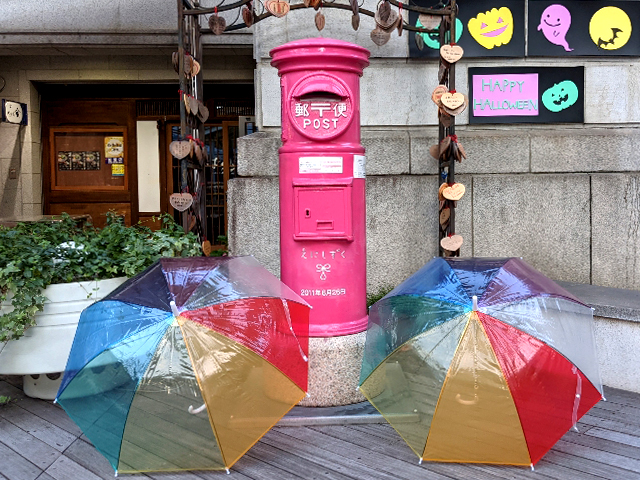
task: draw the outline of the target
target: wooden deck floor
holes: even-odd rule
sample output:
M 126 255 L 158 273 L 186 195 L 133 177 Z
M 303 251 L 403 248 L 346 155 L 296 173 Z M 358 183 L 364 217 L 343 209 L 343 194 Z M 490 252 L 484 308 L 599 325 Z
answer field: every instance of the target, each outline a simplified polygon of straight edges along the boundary
M 298 426 L 282 426 L 274 428 L 234 466 L 229 477 L 223 472 L 194 472 L 122 475 L 125 479 L 190 480 L 215 479 L 249 480 L 328 479 L 510 479 L 615 480 L 640 479 L 640 395 L 604 387 L 608 402 L 601 402 L 588 413 L 579 424 L 580 433 L 568 432 L 536 467 L 535 473 L 525 468 L 484 465 L 417 463 L 417 458 L 391 427 L 385 424 L 371 424 Z M 23 395 L 16 377 L 0 380 L 0 395 L 8 395 L 16 400 L 0 408 L 0 480 L 93 480 L 114 478 L 114 472 L 104 457 L 97 452 L 63 410 L 50 402 L 32 399 Z

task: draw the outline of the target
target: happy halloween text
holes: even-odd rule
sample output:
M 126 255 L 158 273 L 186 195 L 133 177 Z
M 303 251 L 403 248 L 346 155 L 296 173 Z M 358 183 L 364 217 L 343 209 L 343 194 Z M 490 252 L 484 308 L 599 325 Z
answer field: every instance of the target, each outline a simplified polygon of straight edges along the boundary
M 508 74 L 495 76 L 473 75 L 473 116 L 502 116 L 507 115 L 538 116 L 538 74 Z

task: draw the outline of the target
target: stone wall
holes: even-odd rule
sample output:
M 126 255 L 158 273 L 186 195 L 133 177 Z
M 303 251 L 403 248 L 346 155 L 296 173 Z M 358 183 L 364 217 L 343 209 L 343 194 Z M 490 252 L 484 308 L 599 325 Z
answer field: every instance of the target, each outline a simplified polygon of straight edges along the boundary
M 566 59 L 464 59 L 457 64 L 456 90 L 467 92 L 467 68 L 479 66 L 585 66 L 585 123 L 580 125 L 468 125 L 468 111 L 457 117 L 459 139 L 470 157 L 457 166 L 457 179 L 468 187 L 456 211 L 456 231 L 464 237 L 462 256 L 520 256 L 554 279 L 640 290 L 640 102 L 640 61 L 636 58 L 574 58 Z M 437 138 L 436 109 L 429 98 L 437 83 L 437 60 L 407 59 L 407 38 L 394 36 L 386 46 L 376 47 L 368 36 L 374 20 L 363 16 L 359 32 L 351 31 L 348 12 L 326 9 L 327 25 L 322 35 L 358 43 L 372 51 L 371 65 L 365 70 L 361 83 L 361 111 L 362 141 L 367 150 L 368 289 L 372 291 L 401 282 L 437 252 L 437 164 L 427 151 Z M 258 122 L 263 132 L 239 140 L 239 176 L 230 183 L 230 247 L 233 254 L 253 254 L 277 274 L 279 270 L 278 257 L 277 175 L 280 116 L 280 95 L 278 73 L 269 63 L 268 50 L 287 41 L 314 36 L 312 12 L 294 12 L 283 19 L 269 19 L 254 26 L 254 55 L 256 59 L 256 97 Z

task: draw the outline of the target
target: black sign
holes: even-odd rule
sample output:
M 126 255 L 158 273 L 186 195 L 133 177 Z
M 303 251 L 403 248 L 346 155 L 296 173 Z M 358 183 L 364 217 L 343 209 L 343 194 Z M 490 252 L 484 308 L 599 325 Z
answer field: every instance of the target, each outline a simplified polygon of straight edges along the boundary
M 525 0 L 461 0 L 456 3 L 459 7 L 459 16 L 456 21 L 456 37 L 455 42 L 464 48 L 464 58 L 477 57 L 525 57 Z M 423 50 L 419 50 L 416 44 L 415 32 L 408 32 L 409 44 L 409 57 L 414 58 L 437 58 L 439 54 L 439 34 L 419 33 L 425 43 Z M 409 21 L 412 26 L 422 26 L 416 12 L 409 11 Z M 422 7 L 429 7 L 433 5 L 433 0 L 417 0 L 414 5 Z M 451 42 L 447 33 L 446 41 Z
M 530 0 L 528 10 L 528 56 L 640 56 L 640 1 L 595 1 L 591 0 L 569 1 Z
M 492 67 L 488 68 L 468 68 L 469 94 L 469 120 L 470 124 L 505 123 L 584 123 L 584 67 Z

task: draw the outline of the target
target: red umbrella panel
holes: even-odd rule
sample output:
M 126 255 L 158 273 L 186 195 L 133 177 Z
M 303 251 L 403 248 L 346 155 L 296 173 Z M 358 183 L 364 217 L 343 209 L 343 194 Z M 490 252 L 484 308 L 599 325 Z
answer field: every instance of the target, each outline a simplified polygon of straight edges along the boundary
M 83 311 L 60 389 L 56 400 L 118 472 L 228 469 L 284 415 L 305 396 L 307 388 L 308 323 L 310 306 L 250 257 L 198 258 L 163 259 L 138 276 L 131 279 L 107 297 Z
M 360 389 L 399 433 L 422 460 L 533 465 L 603 396 L 595 348 L 592 310 L 561 287 L 519 259 L 484 259 L 436 258 L 371 308 Z

